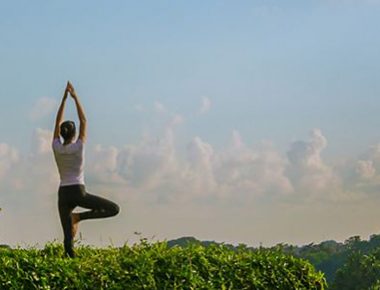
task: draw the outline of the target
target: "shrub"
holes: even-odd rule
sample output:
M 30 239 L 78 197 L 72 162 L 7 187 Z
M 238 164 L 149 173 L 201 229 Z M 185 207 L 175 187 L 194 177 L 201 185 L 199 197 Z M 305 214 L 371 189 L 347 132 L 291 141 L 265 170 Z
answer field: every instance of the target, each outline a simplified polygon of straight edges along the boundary
M 47 244 L 44 249 L 40 250 L 34 248 L 24 249 L 0 249 L 0 289 L 134 289 L 257 289 L 326 289 L 326 282 L 322 273 L 316 272 L 312 265 L 307 262 L 277 250 L 266 250 L 262 249 L 253 251 L 241 246 L 236 251 L 223 245 L 211 245 L 206 247 L 198 244 L 189 244 L 185 247 L 168 247 L 166 242 L 148 243 L 145 239 L 141 243 L 130 246 L 102 248 L 95 248 L 87 246 L 81 246 L 76 249 L 77 257 L 73 259 L 63 257 L 63 246 L 53 243 Z

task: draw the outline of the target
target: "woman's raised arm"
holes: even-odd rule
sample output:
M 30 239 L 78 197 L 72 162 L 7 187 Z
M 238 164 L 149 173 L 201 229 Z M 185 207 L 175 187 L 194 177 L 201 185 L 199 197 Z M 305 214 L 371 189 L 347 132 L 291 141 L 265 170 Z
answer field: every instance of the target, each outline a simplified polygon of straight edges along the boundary
M 55 123 L 55 127 L 53 136 L 53 140 L 60 137 L 60 124 L 62 123 L 63 119 L 64 111 L 65 107 L 65 103 L 68 95 L 68 87 L 69 81 L 66 87 L 64 94 L 59 108 L 57 114 Z
M 70 94 L 74 100 L 76 105 L 78 117 L 80 122 L 80 126 L 79 135 L 78 139 L 81 139 L 83 143 L 84 142 L 86 141 L 87 127 L 87 122 L 83 107 L 82 106 L 76 93 L 74 89 L 74 88 L 70 82 L 68 82 L 68 90 Z

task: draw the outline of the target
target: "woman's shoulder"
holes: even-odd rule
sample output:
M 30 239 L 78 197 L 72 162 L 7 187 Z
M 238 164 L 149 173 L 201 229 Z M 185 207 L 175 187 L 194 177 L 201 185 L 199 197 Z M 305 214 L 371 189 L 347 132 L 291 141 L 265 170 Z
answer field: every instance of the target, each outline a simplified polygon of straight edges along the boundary
M 84 142 L 80 139 L 78 138 L 76 141 L 76 142 L 69 144 L 71 150 L 75 151 L 79 151 L 83 149 L 84 147 Z
M 53 141 L 52 145 L 54 152 L 59 152 L 63 154 L 71 154 L 80 151 L 82 151 L 84 147 L 84 143 L 81 139 L 77 139 L 75 142 L 68 144 L 63 144 L 59 138 L 55 138 Z
M 54 150 L 55 149 L 59 146 L 63 146 L 62 145 L 60 138 L 54 138 L 52 142 L 52 146 Z

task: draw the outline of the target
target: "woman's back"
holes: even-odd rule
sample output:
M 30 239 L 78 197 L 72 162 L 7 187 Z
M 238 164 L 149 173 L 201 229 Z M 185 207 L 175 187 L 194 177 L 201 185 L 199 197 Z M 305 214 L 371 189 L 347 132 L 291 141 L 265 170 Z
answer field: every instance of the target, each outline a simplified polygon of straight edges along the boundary
M 65 145 L 62 144 L 59 138 L 55 138 L 53 142 L 53 149 L 55 158 L 60 176 L 61 181 L 60 186 L 64 186 L 78 184 L 84 184 L 84 145 L 80 138 L 74 143 L 72 143 Z

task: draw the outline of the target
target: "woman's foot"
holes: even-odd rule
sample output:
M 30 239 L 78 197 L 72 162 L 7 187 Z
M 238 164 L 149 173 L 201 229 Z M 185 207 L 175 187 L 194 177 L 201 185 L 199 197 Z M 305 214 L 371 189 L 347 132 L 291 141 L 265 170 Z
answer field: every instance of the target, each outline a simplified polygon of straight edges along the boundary
M 79 213 L 72 213 L 72 217 L 71 215 L 72 221 L 72 238 L 74 238 L 77 232 L 80 219 L 80 217 Z

